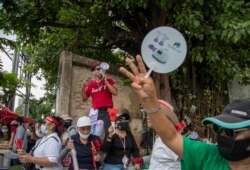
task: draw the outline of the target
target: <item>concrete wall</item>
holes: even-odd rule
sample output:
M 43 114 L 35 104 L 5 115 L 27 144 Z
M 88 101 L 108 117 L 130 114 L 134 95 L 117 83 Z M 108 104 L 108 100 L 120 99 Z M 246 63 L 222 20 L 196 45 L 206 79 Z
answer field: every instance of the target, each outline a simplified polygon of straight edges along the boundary
M 91 98 L 87 101 L 83 103 L 81 96 L 82 88 L 82 84 L 83 80 L 93 75 L 90 69 L 91 64 L 96 61 L 88 58 L 71 53 L 72 52 L 63 51 L 60 56 L 59 67 L 59 74 L 58 89 L 56 109 L 56 115 L 69 115 L 74 118 L 74 122 L 80 117 L 84 115 L 88 114 L 91 104 Z M 107 77 L 113 78 L 118 88 L 118 96 L 113 97 L 114 107 L 120 109 L 125 108 L 129 110 L 132 114 L 132 118 L 140 118 L 139 107 L 140 100 L 137 97 L 132 91 L 132 89 L 128 86 L 123 86 L 122 76 L 118 72 L 114 73 L 106 72 Z
M 231 102 L 236 99 L 239 99 L 250 98 L 250 85 L 244 86 L 238 84 L 237 81 L 231 81 L 233 82 L 229 83 L 229 96 L 230 102 Z

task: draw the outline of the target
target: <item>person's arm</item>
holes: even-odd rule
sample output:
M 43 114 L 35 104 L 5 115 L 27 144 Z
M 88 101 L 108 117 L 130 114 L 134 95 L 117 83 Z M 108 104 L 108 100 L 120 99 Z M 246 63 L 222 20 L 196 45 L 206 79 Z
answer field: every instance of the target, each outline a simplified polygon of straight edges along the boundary
M 85 90 L 86 90 L 87 85 L 87 81 L 85 80 L 83 81 L 82 92 L 82 99 L 83 101 L 87 101 L 88 97 Z
M 108 129 L 108 133 L 107 133 L 103 142 L 102 149 L 103 152 L 109 152 L 112 146 L 112 141 L 114 136 L 113 136 L 115 131 L 114 127 L 111 125 Z
M 23 129 L 21 126 L 22 125 L 19 125 L 16 130 L 16 131 L 15 135 L 14 140 L 19 139 L 23 139 L 23 137 L 25 133 L 24 127 Z M 12 149 L 15 153 L 17 151 L 17 147 L 15 141 L 13 141 L 13 145 Z M 24 143 L 23 144 L 24 146 Z
M 11 147 L 13 146 L 13 145 L 15 134 L 14 132 L 11 132 L 11 136 L 8 144 L 10 148 Z
M 104 81 L 108 88 L 108 89 L 112 94 L 112 95 L 116 96 L 118 93 L 118 91 L 115 85 L 114 84 L 114 83 L 111 84 L 106 77 L 105 79 L 104 77 Z
M 24 135 L 25 131 L 24 128 L 21 128 L 20 124 L 17 128 L 15 136 L 16 139 L 22 139 Z
M 105 138 L 103 142 L 102 149 L 102 151 L 107 153 L 111 150 L 112 144 L 113 134 L 110 134 L 108 133 Z
M 20 155 L 19 158 L 20 162 L 25 163 L 31 163 L 46 167 L 51 167 L 56 165 L 56 163 L 54 162 L 50 162 L 48 158 L 42 158 L 34 157 L 30 155 Z
M 136 142 L 135 141 L 133 134 L 131 132 L 127 132 L 131 139 L 132 143 L 132 150 L 131 151 L 134 158 L 139 157 L 140 157 L 140 154 L 139 149 Z
M 60 151 L 58 158 L 57 156 L 57 161 L 62 161 L 68 154 L 71 150 L 72 148 L 73 150 L 74 146 L 72 139 L 70 142 L 70 140 L 66 140 L 65 143 L 66 143 L 66 147 Z
M 133 81 L 132 85 L 131 85 L 134 90 L 142 100 L 143 105 L 147 112 L 148 112 L 148 117 L 158 135 L 160 136 L 163 142 L 181 158 L 183 157 L 183 140 L 182 136 L 178 133 L 174 126 L 171 122 L 166 116 L 164 108 L 160 108 L 154 83 L 151 77 L 147 78 L 144 78 L 147 72 L 144 64 L 142 58 L 138 55 L 136 58 L 139 67 L 139 71 L 138 69 L 132 61 L 131 59 L 127 58 L 126 61 L 127 65 L 129 66 L 132 71 L 133 72 L 129 72 L 126 68 L 122 67 L 120 69 L 121 72 Z M 158 123 L 161 122 L 163 123 Z

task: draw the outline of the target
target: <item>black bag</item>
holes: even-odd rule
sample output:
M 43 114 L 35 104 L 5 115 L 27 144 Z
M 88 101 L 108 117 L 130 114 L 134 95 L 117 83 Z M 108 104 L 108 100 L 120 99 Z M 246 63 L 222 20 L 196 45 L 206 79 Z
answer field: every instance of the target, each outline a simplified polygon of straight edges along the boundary
M 23 169 L 26 170 L 36 170 L 35 164 L 32 163 L 28 163 L 24 165 Z
M 154 138 L 154 133 L 152 129 L 148 129 L 147 131 L 143 132 L 142 140 L 140 146 L 146 149 L 150 148 L 151 149 L 153 148 Z

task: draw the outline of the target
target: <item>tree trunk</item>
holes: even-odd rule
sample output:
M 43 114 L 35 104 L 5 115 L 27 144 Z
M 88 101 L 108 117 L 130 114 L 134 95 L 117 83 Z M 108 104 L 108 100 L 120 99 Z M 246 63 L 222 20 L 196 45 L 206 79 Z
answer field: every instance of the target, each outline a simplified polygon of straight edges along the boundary
M 153 73 L 153 77 L 155 82 L 155 85 L 157 90 L 157 94 L 158 98 L 166 101 L 170 103 L 172 103 L 171 92 L 170 84 L 169 79 L 169 75 L 167 74 L 161 74 Z

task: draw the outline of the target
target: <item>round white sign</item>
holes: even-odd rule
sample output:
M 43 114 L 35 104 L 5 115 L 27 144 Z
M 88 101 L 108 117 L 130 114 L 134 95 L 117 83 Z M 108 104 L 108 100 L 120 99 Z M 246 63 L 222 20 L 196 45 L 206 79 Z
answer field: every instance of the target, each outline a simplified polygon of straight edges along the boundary
M 146 65 L 150 68 L 149 74 L 150 74 L 152 70 L 159 73 L 168 73 L 173 71 L 179 67 L 183 62 L 186 56 L 187 50 L 187 45 L 185 40 L 183 36 L 180 32 L 173 28 L 171 27 L 163 26 L 154 29 L 149 32 L 144 39 L 142 43 L 141 49 L 141 53 L 144 61 Z

